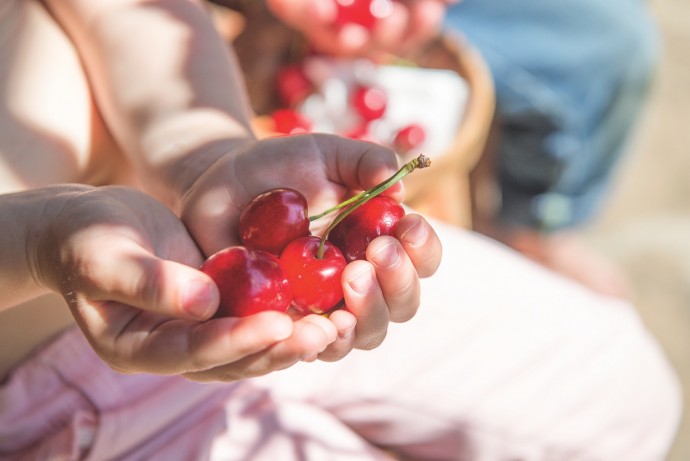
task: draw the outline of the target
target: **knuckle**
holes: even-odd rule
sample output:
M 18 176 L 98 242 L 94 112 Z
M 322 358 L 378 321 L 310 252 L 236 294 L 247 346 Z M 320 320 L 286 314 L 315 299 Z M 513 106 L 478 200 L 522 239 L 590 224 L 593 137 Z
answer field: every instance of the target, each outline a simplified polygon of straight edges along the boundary
M 415 303 L 417 304 L 409 305 L 391 312 L 390 316 L 391 322 L 398 323 L 403 323 L 408 321 L 412 319 L 416 314 L 418 310 L 419 304 Z
M 160 262 L 150 260 L 142 263 L 144 266 L 140 276 L 133 281 L 134 285 L 132 291 L 134 297 L 146 305 L 154 308 L 161 305 L 163 296 L 162 284 L 164 274 Z
M 416 278 L 395 289 L 388 292 L 389 294 L 386 298 L 388 306 L 390 319 L 392 322 L 401 323 L 410 320 L 416 313 L 421 303 L 420 288 L 419 280 Z
M 365 350 L 372 350 L 380 346 L 383 342 L 387 334 L 387 329 L 383 329 L 373 334 L 367 335 L 363 338 L 359 338 L 355 347 L 356 349 Z

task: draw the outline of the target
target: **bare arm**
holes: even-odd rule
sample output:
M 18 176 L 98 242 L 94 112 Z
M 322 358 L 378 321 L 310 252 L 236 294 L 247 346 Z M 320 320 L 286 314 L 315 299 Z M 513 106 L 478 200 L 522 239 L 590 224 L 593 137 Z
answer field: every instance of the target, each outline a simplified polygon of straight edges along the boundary
M 44 0 L 46 5 L 72 39 L 81 57 L 94 89 L 98 105 L 116 140 L 130 156 L 157 195 L 175 200 L 201 170 L 235 145 L 253 137 L 249 123 L 250 117 L 246 93 L 232 52 L 215 31 L 210 18 L 199 2 L 188 0 L 103 0 L 96 2 L 88 0 Z M 196 155 L 206 157 L 189 160 Z
M 0 195 L 0 287 L 3 291 L 0 301 L 1 310 L 50 290 L 63 296 L 80 328 L 95 350 L 110 366 L 120 371 L 186 375 L 195 380 L 230 380 L 263 374 L 291 365 L 303 357 L 317 354 L 335 339 L 335 327 L 325 318 L 312 316 L 293 322 L 286 314 L 265 312 L 246 318 L 225 318 L 208 320 L 218 304 L 218 293 L 211 279 L 194 268 L 201 264 L 202 256 L 181 223 L 167 207 L 133 188 L 57 185 L 30 191 Z
M 47 288 L 41 286 L 32 273 L 33 258 L 32 243 L 40 232 L 40 227 L 39 223 L 43 214 L 48 211 L 46 204 L 55 193 L 49 189 L 40 189 L 34 191 L 12 194 L 6 194 L 0 195 L 0 220 L 2 224 L 0 234 L 0 291 L 2 295 L 0 299 L 0 311 L 48 292 Z M 54 197 L 53 204 L 60 200 Z
M 226 44 L 220 39 L 205 11 L 190 0 L 103 0 L 95 6 L 88 0 L 45 0 L 76 43 L 96 92 L 96 98 L 108 125 L 143 177 L 169 203 L 173 203 L 189 232 L 206 256 L 237 242 L 235 228 L 240 208 L 254 196 L 273 187 L 292 187 L 303 192 L 314 209 L 325 209 L 343 199 L 350 191 L 370 188 L 398 169 L 394 151 L 372 144 L 333 136 L 307 135 L 254 141 L 249 124 L 249 111 L 236 64 Z M 330 359 L 339 359 L 353 347 L 372 348 L 383 340 L 389 320 L 411 319 L 419 304 L 419 277 L 432 275 L 441 258 L 440 243 L 430 226 L 420 216 L 410 216 L 405 223 L 423 230 L 414 243 L 404 242 L 402 236 L 378 241 L 399 256 L 392 265 L 364 262 L 367 278 L 365 294 L 353 295 L 347 301 L 348 308 L 333 316 L 316 343 L 306 334 L 296 334 L 288 345 L 267 351 L 261 369 L 277 369 L 287 361 L 298 360 L 304 350 L 324 350 L 324 339 L 335 340 L 327 331 L 335 328 L 345 338 L 327 352 Z M 203 376 L 247 375 L 241 362 L 213 370 Z M 351 264 L 342 281 L 348 287 L 359 265 Z M 346 330 L 356 328 L 355 335 L 344 336 Z M 409 288 L 399 297 L 401 283 Z M 311 322 L 307 316 L 296 325 Z

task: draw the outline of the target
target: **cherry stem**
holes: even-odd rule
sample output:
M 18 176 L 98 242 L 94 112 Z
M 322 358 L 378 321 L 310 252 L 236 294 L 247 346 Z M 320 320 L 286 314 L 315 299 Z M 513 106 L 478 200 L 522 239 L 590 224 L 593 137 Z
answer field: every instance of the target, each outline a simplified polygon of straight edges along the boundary
M 309 218 L 310 221 L 318 219 L 335 210 L 351 205 L 336 217 L 332 223 L 328 226 L 321 239 L 320 245 L 316 256 L 318 260 L 323 258 L 325 243 L 330 232 L 334 228 L 347 216 L 360 206 L 372 198 L 380 194 L 397 183 L 414 170 L 429 167 L 432 161 L 422 153 L 418 156 L 405 164 L 392 176 L 375 186 L 319 214 Z
M 375 195 L 390 187 L 405 176 L 415 169 L 428 167 L 432 161 L 422 154 L 421 155 L 402 166 L 395 174 L 367 191 L 364 191 L 328 209 L 318 214 L 308 217 L 309 221 L 314 221 L 327 215 L 334 211 L 341 209 L 359 200 L 373 191 L 380 187 L 385 187 L 381 191 L 376 193 Z M 389 182 L 391 183 L 386 186 Z

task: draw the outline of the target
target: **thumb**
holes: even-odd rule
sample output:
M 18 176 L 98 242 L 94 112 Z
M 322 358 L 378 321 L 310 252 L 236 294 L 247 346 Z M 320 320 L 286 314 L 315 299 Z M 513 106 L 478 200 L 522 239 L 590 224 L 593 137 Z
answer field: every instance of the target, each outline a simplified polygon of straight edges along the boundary
M 216 285 L 210 277 L 198 270 L 177 262 L 158 258 L 140 246 L 133 243 L 129 249 L 119 248 L 117 258 L 109 258 L 108 264 L 95 263 L 88 280 L 92 280 L 90 289 L 85 290 L 88 297 L 95 301 L 114 301 L 147 311 L 179 318 L 202 320 L 211 317 L 217 308 L 220 296 Z

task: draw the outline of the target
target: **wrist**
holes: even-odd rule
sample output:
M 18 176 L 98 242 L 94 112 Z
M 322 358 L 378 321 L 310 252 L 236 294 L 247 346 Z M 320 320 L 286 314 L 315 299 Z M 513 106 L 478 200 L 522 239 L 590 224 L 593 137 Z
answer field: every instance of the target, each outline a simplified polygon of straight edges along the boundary
M 95 187 L 77 184 L 65 184 L 38 189 L 35 197 L 31 198 L 34 202 L 35 206 L 38 211 L 30 222 L 30 227 L 26 235 L 25 252 L 29 269 L 33 280 L 38 286 L 55 291 L 59 291 L 59 284 L 56 279 L 54 272 L 58 265 L 57 261 L 62 244 L 59 226 L 61 216 L 75 197 L 95 188 Z
M 49 278 L 50 268 L 46 251 L 51 248 L 46 242 L 52 235 L 51 224 L 73 194 L 82 192 L 91 187 L 75 185 L 63 185 L 37 189 L 29 191 L 3 195 L 0 204 L 0 215 L 5 226 L 0 236 L 0 252 L 3 256 L 0 262 L 0 285 L 4 294 L 0 303 L 0 309 L 12 306 L 55 289 Z

